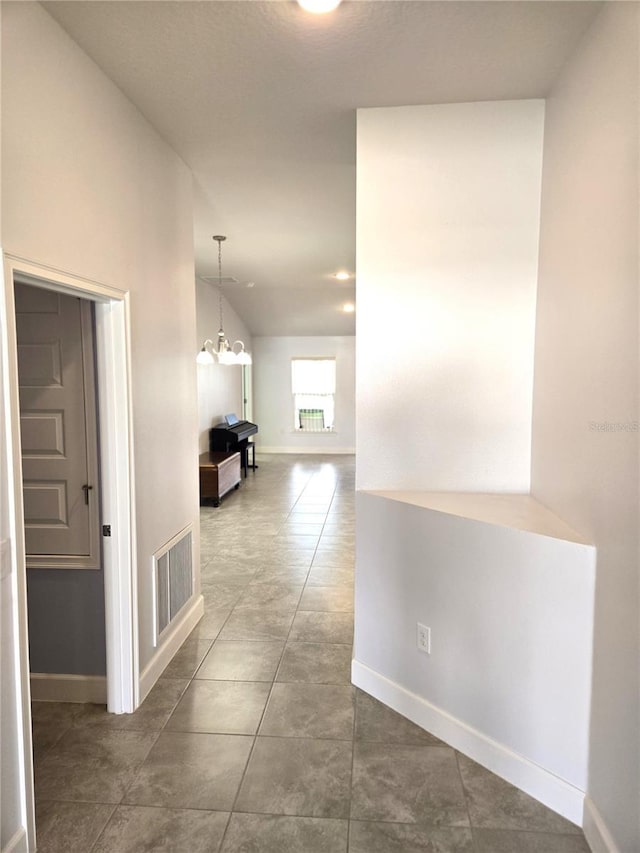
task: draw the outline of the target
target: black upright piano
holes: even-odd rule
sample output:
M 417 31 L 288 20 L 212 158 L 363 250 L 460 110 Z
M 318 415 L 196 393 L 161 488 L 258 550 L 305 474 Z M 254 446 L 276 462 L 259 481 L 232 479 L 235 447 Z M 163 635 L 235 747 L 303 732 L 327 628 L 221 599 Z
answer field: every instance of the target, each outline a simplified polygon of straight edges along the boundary
M 247 476 L 247 449 L 249 436 L 258 433 L 258 426 L 250 421 L 239 420 L 235 414 L 225 415 L 225 420 L 211 428 L 209 432 L 209 451 L 226 452 L 239 452 L 241 456 L 241 464 L 245 477 Z M 252 469 L 256 468 L 254 455 Z

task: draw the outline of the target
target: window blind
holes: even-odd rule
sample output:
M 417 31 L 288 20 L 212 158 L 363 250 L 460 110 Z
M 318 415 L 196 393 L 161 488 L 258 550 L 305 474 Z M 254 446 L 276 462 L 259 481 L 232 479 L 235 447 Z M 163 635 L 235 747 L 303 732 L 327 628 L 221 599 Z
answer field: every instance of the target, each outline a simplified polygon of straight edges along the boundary
M 311 394 L 318 395 L 335 394 L 335 359 L 292 359 L 292 390 L 294 394 Z

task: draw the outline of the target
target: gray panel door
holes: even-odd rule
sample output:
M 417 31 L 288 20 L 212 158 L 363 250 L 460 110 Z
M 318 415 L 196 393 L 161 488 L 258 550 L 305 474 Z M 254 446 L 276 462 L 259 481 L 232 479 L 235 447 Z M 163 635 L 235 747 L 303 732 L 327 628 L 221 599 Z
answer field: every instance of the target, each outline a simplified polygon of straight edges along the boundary
M 27 285 L 16 283 L 15 287 L 26 546 L 28 567 L 95 568 L 99 567 L 98 546 L 98 520 L 97 448 L 92 324 L 90 303 L 71 296 Z

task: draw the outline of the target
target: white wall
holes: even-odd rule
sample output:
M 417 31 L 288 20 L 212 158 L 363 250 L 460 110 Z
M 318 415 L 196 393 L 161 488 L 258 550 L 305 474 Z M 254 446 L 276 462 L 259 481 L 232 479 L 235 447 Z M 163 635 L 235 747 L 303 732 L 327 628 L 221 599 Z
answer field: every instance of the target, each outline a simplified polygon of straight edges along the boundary
M 221 420 L 224 415 L 233 412 L 242 417 L 242 384 L 241 367 L 234 365 L 219 365 L 217 362 L 211 365 L 197 365 L 199 442 L 200 453 L 209 450 L 209 429 Z M 195 354 L 201 349 L 204 340 L 211 339 L 217 344 L 217 334 L 220 326 L 219 307 L 219 292 L 218 287 L 196 278 L 196 299 L 197 339 L 195 347 Z M 250 333 L 247 328 L 223 295 L 223 318 L 224 330 L 230 343 L 236 340 L 243 341 L 246 350 L 250 352 L 252 345 Z M 212 243 L 212 251 L 217 250 L 217 246 Z
M 580 823 L 587 772 L 595 548 L 578 540 L 554 538 L 550 533 L 559 527 L 558 521 L 520 505 L 516 496 L 512 513 L 502 508 L 503 515 L 533 516 L 533 530 L 511 528 L 502 518 L 497 524 L 465 517 L 465 499 L 460 499 L 457 514 L 441 511 L 441 495 L 415 506 L 412 494 L 386 492 L 357 494 L 357 553 L 354 682 L 400 710 L 441 738 Z M 427 656 L 416 648 L 417 622 L 431 627 L 431 654 Z M 488 507 L 495 514 L 494 501 Z
M 305 336 L 299 337 L 254 337 L 254 419 L 260 429 L 256 441 L 261 451 L 282 452 L 353 453 L 355 449 L 355 338 L 351 336 Z M 291 359 L 300 357 L 335 357 L 336 363 L 335 432 L 319 434 L 304 434 L 294 429 L 294 404 L 291 389 Z
M 357 404 L 358 484 L 359 489 L 496 490 L 529 491 L 533 347 L 544 102 L 522 101 L 358 110 L 357 255 L 358 282 L 357 345 L 358 379 Z
M 638 4 L 607 3 L 553 89 L 548 101 L 545 139 L 533 422 L 532 490 L 536 497 L 594 540 L 598 548 L 589 796 L 622 853 L 640 850 L 638 819 L 639 785 L 638 632 L 638 432 L 620 428 L 593 430 L 589 424 L 638 424 Z
M 37 3 L 15 3 L 3 7 L 3 181 L 2 192 L 4 251 L 36 263 L 115 286 L 130 293 L 134 453 L 136 493 L 137 554 L 141 669 L 153 656 L 151 555 L 174 534 L 198 518 L 196 373 L 195 366 L 195 307 L 190 172 L 128 100 Z

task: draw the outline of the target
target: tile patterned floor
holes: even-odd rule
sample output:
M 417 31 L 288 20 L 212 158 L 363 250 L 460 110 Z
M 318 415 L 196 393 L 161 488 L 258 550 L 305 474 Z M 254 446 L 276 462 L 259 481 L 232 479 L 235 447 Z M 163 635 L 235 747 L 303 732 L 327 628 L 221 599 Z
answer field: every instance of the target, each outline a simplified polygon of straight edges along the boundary
M 582 831 L 349 684 L 353 624 L 354 512 L 354 458 L 273 456 L 259 459 L 260 468 L 216 508 L 201 508 L 203 618 L 139 710 L 131 716 L 112 716 L 99 706 L 33 703 L 39 853 L 448 853 L 589 853 Z

